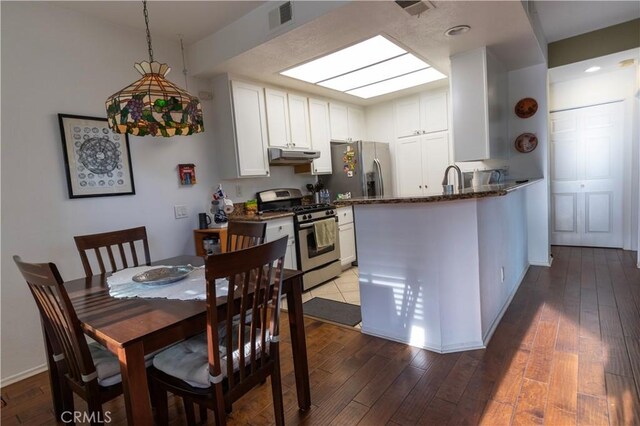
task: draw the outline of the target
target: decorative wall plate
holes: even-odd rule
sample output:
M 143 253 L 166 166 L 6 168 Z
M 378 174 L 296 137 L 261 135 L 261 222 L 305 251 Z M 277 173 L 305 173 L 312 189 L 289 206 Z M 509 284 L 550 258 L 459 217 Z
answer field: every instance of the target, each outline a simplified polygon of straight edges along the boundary
M 515 113 L 518 117 L 523 118 L 528 118 L 532 116 L 537 112 L 538 106 L 537 101 L 532 98 L 524 98 L 517 102 L 515 109 Z
M 136 282 L 149 285 L 166 285 L 186 278 L 195 268 L 189 264 L 184 266 L 166 267 L 161 267 L 149 270 L 145 272 L 136 275 L 132 277 L 133 281 Z
M 523 133 L 516 138 L 515 142 L 515 146 L 516 150 L 522 153 L 528 153 L 532 151 L 537 147 L 538 141 L 536 135 L 532 133 Z

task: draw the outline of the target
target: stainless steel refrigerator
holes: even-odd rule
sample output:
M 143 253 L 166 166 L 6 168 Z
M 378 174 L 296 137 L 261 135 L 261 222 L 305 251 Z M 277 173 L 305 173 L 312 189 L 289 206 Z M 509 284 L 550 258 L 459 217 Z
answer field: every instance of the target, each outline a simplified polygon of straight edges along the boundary
M 331 193 L 333 199 L 337 198 L 339 194 L 351 193 L 352 198 L 367 196 L 393 196 L 393 186 L 391 170 L 391 158 L 388 144 L 379 142 L 357 141 L 352 143 L 342 142 L 331 142 L 332 174 L 320 176 L 320 180 Z

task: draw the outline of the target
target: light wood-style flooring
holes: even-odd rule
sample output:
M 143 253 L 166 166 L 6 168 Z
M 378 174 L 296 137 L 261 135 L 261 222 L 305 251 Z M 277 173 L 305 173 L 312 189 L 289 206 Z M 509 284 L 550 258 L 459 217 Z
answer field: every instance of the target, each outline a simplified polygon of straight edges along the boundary
M 332 425 L 464 425 L 544 424 L 549 425 L 640 425 L 640 271 L 636 267 L 636 253 L 619 250 L 561 247 L 553 247 L 554 259 L 552 268 L 531 267 L 492 339 L 487 349 L 443 355 L 364 335 L 355 330 L 311 320 L 306 322 L 311 375 L 312 409 L 304 413 L 298 412 L 288 336 L 282 346 L 284 393 L 287 424 Z M 2 389 L 2 397 L 8 403 L 2 410 L 2 424 L 53 424 L 48 381 L 43 373 Z M 255 389 L 234 405 L 229 421 L 233 425 L 267 425 L 273 423 L 270 387 L 268 383 Z M 106 405 L 115 425 L 124 423 L 125 416 L 122 398 Z M 172 424 L 185 424 L 181 403 L 170 397 Z M 81 401 L 77 401 L 76 408 L 85 408 Z

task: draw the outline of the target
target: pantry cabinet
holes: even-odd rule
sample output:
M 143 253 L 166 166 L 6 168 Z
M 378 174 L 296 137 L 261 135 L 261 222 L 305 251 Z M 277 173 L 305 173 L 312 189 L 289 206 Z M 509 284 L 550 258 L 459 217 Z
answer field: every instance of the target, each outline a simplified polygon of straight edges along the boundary
M 332 164 L 330 140 L 331 140 L 330 130 L 329 107 L 328 102 L 316 99 L 309 98 L 309 113 L 310 131 L 311 145 L 312 149 L 320 151 L 320 157 L 313 161 L 311 171 L 313 175 L 332 174 Z
M 364 131 L 365 123 L 363 110 L 359 108 L 335 103 L 330 103 L 330 114 L 331 140 L 347 142 L 360 140 L 364 140 Z
M 397 137 L 399 138 L 444 131 L 448 130 L 448 105 L 447 92 L 443 91 L 434 93 L 430 92 L 412 96 L 398 100 L 395 104 L 395 116 Z
M 399 196 L 421 196 L 440 191 L 444 171 L 449 164 L 449 144 L 448 131 L 430 134 L 397 139 L 396 152 L 396 162 Z

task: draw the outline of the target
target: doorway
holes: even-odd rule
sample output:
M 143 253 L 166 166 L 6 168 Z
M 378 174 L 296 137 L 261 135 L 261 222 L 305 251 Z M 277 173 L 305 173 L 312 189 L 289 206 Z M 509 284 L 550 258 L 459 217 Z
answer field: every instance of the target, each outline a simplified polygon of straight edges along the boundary
M 550 115 L 551 156 L 551 243 L 555 245 L 564 245 L 623 248 L 623 132 L 622 128 L 623 102 L 613 102 L 604 104 L 553 112 Z

